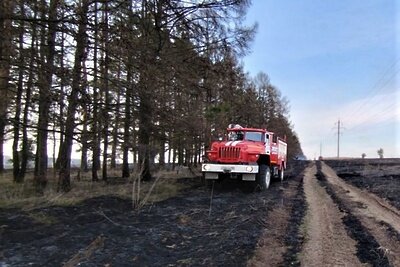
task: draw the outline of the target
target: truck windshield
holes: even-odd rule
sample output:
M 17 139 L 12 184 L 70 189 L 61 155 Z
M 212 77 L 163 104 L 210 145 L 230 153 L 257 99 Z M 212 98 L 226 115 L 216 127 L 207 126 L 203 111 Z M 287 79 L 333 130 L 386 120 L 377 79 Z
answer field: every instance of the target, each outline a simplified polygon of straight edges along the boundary
M 228 136 L 228 140 L 231 141 L 239 141 L 244 139 L 244 133 L 241 131 L 231 131 L 233 132 L 229 132 Z
M 245 136 L 245 140 L 260 142 L 263 141 L 262 138 L 262 133 L 258 132 L 246 132 Z

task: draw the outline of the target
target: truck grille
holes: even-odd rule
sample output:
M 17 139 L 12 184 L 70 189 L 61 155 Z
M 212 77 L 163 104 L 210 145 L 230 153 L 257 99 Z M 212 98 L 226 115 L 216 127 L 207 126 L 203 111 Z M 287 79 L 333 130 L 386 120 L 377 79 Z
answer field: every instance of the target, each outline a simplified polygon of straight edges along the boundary
M 219 158 L 222 159 L 239 159 L 240 155 L 240 148 L 232 147 L 221 147 L 219 150 Z

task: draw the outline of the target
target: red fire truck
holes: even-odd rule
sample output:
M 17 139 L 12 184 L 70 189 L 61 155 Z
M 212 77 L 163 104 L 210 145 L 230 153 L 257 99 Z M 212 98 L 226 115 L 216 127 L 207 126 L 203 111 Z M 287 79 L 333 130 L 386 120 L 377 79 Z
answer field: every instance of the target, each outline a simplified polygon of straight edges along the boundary
M 239 179 L 252 182 L 258 189 L 263 190 L 268 189 L 272 176 L 282 180 L 284 179 L 284 171 L 286 168 L 287 145 L 285 139 L 277 137 L 274 133 L 265 129 L 249 128 L 244 128 L 239 125 L 234 125 L 230 124 L 227 130 L 226 140 L 217 141 L 212 143 L 210 150 L 206 151 L 206 159 L 202 166 L 203 177 L 208 181 L 221 180 L 227 178 Z

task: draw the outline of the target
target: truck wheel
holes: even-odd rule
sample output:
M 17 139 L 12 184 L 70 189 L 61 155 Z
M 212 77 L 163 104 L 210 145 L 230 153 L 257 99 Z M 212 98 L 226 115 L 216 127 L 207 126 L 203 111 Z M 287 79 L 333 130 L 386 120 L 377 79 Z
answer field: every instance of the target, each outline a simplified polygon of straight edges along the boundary
M 257 176 L 257 185 L 261 190 L 262 191 L 268 189 L 270 184 L 271 179 L 271 175 L 269 166 L 267 165 L 260 165 L 259 173 Z
M 282 167 L 282 169 L 278 171 L 278 175 L 281 182 L 282 181 L 284 180 L 284 170 Z

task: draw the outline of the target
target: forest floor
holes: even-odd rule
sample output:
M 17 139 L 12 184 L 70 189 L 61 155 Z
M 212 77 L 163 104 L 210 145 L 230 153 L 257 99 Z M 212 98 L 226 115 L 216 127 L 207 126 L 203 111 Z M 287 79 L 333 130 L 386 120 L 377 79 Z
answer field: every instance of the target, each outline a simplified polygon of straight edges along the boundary
M 201 266 L 400 266 L 400 215 L 398 203 L 400 203 L 400 160 L 387 161 L 367 160 L 362 162 L 358 161 L 294 162 L 287 171 L 287 178 L 282 182 L 274 182 L 268 190 L 263 192 L 248 192 L 241 190 L 243 184 L 235 181 L 225 181 L 218 183 L 211 189 L 201 185 L 200 178 L 183 179 L 184 188 L 174 196 L 148 202 L 139 209 L 133 209 L 131 199 L 118 196 L 102 195 L 68 205 L 51 205 L 35 207 L 0 207 L 0 266 Z

